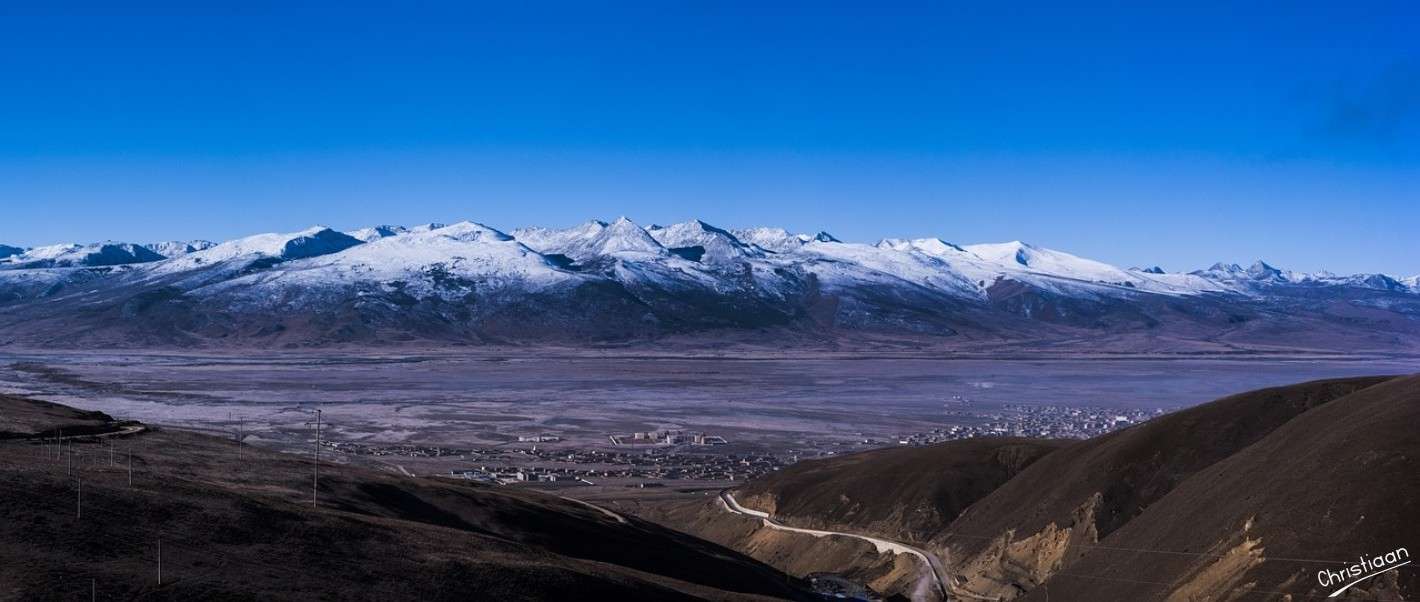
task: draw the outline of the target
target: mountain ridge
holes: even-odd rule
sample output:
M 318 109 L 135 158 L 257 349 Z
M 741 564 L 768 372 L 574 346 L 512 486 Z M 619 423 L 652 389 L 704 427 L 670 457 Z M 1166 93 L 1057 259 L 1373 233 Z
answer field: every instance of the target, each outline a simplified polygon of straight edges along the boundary
M 961 246 L 938 239 L 885 239 L 875 244 L 844 242 L 827 233 L 795 234 L 779 228 L 723 229 L 698 220 L 645 228 L 623 217 L 561 229 L 522 228 L 506 232 L 470 221 L 410 227 L 383 225 L 343 233 L 320 225 L 293 233 L 261 234 L 223 242 L 115 243 L 43 247 L 0 258 L 0 344 L 43 343 L 44 337 L 24 326 L 31 320 L 56 320 L 68 305 L 83 317 L 113 309 L 133 329 L 143 329 L 172 345 L 247 343 L 290 345 L 427 341 L 435 343 L 623 342 L 693 335 L 745 339 L 756 331 L 779 330 L 835 345 L 885 338 L 916 345 L 924 339 L 953 346 L 993 343 L 1130 339 L 1158 351 L 1197 347 L 1221 351 L 1264 348 L 1420 350 L 1420 286 L 1415 279 L 1376 274 L 1296 273 L 1258 261 L 1249 268 L 1225 263 L 1186 273 L 1128 269 L 1021 242 Z M 542 326 L 520 335 L 506 322 L 541 315 Z M 124 337 L 106 335 L 90 343 L 114 345 Z

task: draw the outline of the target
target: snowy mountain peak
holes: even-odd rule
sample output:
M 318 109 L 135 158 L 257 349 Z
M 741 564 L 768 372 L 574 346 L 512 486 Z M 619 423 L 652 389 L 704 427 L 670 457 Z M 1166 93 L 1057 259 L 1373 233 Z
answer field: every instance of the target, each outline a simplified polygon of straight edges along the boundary
M 390 225 L 379 225 L 346 232 L 344 233 L 363 242 L 371 242 L 379 239 L 403 234 L 410 231 L 410 230 L 402 226 Z
M 789 252 L 802 246 L 808 237 L 804 235 L 795 235 L 782 228 L 764 227 L 754 227 L 756 228 L 736 229 L 731 231 L 734 236 L 743 243 L 755 246 L 765 250 L 777 253 Z
M 892 238 L 883 239 L 876 245 L 880 248 L 906 252 L 915 251 L 936 257 L 976 257 L 958 245 L 934 237 L 908 240 Z
M 245 257 L 255 258 L 264 257 L 285 260 L 312 257 L 337 252 L 364 243 L 359 239 L 323 226 L 316 226 L 294 233 L 272 233 L 255 235 L 222 243 L 207 249 L 188 254 L 178 259 L 171 269 L 180 269 L 186 266 L 215 263 Z
M 70 243 L 38 247 L 6 257 L 3 261 L 4 267 L 16 269 L 86 267 L 94 267 L 153 262 L 163 260 L 162 256 L 141 245 L 111 241 L 98 242 L 100 243 L 82 244 Z
M 1011 272 L 1025 272 L 1096 283 L 1173 293 L 1190 293 L 1216 288 L 1199 279 L 1187 280 L 1160 273 L 1144 273 L 1125 270 L 1113 265 L 1018 241 L 1002 243 L 968 245 L 962 248 L 983 260 Z
M 468 221 L 463 221 L 428 231 L 434 235 L 443 236 L 469 242 L 484 241 L 512 241 L 514 237 L 498 230 L 479 223 Z
M 0 261 L 8 257 L 21 254 L 25 252 L 24 248 L 17 247 L 0 244 Z
M 658 255 L 667 255 L 667 250 L 644 229 L 624 216 L 611 223 L 593 220 L 578 226 L 561 230 L 541 228 L 521 228 L 513 231 L 513 237 L 539 253 L 564 256 L 576 260 L 590 259 L 598 256 L 631 253 Z
M 1256 260 L 1246 271 L 1247 275 L 1255 280 L 1285 280 L 1286 278 L 1283 271 L 1272 266 L 1261 260 Z
M 652 229 L 648 232 L 657 242 L 675 254 L 687 259 L 708 263 L 731 261 L 742 259 L 748 256 L 759 256 L 761 252 L 742 242 L 731 232 L 714 226 L 700 220 L 693 220 L 685 222 Z
M 1236 263 L 1217 262 L 1205 270 L 1197 270 L 1190 274 L 1224 282 L 1287 282 L 1293 280 L 1295 275 L 1289 272 L 1274 267 L 1261 260 L 1257 260 L 1246 269 Z
M 169 241 L 146 244 L 142 246 L 164 257 L 170 259 L 183 256 L 191 253 L 211 248 L 217 244 L 213 242 L 204 240 L 192 240 L 188 241 Z
M 52 307 L 71 307 L 104 322 L 74 323 L 85 329 L 127 324 L 107 316 L 124 315 L 145 328 L 203 317 L 189 312 L 218 311 L 234 320 L 225 334 L 317 325 L 320 333 L 277 329 L 295 340 L 335 340 L 328 337 L 436 334 L 458 340 L 502 339 L 536 326 L 555 339 L 568 329 L 578 337 L 630 332 L 683 333 L 723 327 L 827 328 L 840 333 L 862 328 L 885 332 L 998 334 L 1048 332 L 1074 340 L 1090 329 L 1136 327 L 1189 340 L 1235 331 L 1238 318 L 1265 321 L 1271 315 L 1318 315 L 1318 327 L 1390 329 L 1368 338 L 1388 340 L 1420 298 L 1420 277 L 1399 279 L 1379 274 L 1294 273 L 1260 261 L 1245 267 L 1224 263 L 1190 274 L 1120 267 L 1021 242 L 958 246 L 938 238 L 884 239 L 874 245 L 841 241 L 829 234 L 799 234 L 780 228 L 723 229 L 700 220 L 643 228 L 625 217 L 609 222 L 591 221 L 565 229 L 525 228 L 508 233 L 473 221 L 410 227 L 384 225 L 343 233 L 319 226 L 296 232 L 256 235 L 189 252 L 199 241 L 135 245 L 113 242 L 43 246 L 0 259 L 0 313 L 15 316 L 12 328 L 29 322 L 13 308 L 52 318 Z M 1337 302 L 1354 304 L 1368 312 L 1396 311 L 1395 319 L 1345 321 L 1329 318 Z M 127 303 L 144 291 L 155 291 L 153 304 Z M 1420 345 L 1420 327 L 1404 332 Z M 144 263 L 141 267 L 108 268 L 117 263 Z M 65 320 L 38 320 L 46 329 Z M 1326 339 L 1307 330 L 1305 341 Z
M 646 231 L 629 219 L 621 217 L 607 226 L 599 233 L 589 240 L 588 249 L 594 249 L 598 254 L 638 253 L 646 253 L 658 255 L 666 253 L 664 247 L 658 242 Z
M 965 249 L 981 258 L 998 263 L 1012 263 L 1022 266 L 1030 267 L 1033 261 L 1037 261 L 1041 256 L 1041 249 L 1017 240 L 1003 243 L 995 243 L 968 245 Z
M 668 231 L 680 233 L 703 233 L 717 235 L 738 241 L 737 237 L 730 231 L 720 228 L 698 219 L 693 219 L 688 221 L 666 226 L 653 225 L 647 231 Z

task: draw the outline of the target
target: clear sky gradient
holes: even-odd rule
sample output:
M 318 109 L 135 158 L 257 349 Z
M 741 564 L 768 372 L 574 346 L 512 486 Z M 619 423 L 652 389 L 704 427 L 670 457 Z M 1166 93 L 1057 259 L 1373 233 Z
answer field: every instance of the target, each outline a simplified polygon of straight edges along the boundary
M 1260 258 L 1292 269 L 1420 274 L 1420 4 L 1360 2 L 1259 5 L 1184 3 L 1165 9 L 1140 3 L 952 8 L 941 4 L 704 2 L 419 4 L 313 5 L 282 14 L 253 4 L 221 14 L 172 16 L 165 6 L 147 5 L 140 16 L 8 15 L 0 17 L 0 243 L 27 245 L 99 240 L 225 239 L 259 232 L 469 219 L 506 229 L 529 224 L 560 226 L 625 215 L 645 224 L 699 218 L 724 227 L 776 225 L 802 231 L 827 230 L 846 240 L 934 236 L 961 243 L 1019 239 L 1123 265 L 1160 265 L 1173 271 Z

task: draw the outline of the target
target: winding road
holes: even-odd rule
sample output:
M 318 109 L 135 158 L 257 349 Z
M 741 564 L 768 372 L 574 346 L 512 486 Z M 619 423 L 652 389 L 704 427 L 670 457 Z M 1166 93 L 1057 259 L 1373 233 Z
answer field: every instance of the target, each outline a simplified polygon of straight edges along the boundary
M 772 529 L 805 534 L 816 537 L 836 536 L 853 538 L 869 542 L 874 545 L 878 553 L 910 554 L 918 558 L 927 569 L 924 579 L 930 577 L 934 582 L 935 587 L 942 600 L 948 600 L 947 589 L 948 577 L 945 569 L 936 556 L 922 549 L 899 542 L 853 533 L 807 529 L 788 526 L 776 521 L 767 513 L 743 507 L 737 502 L 729 491 L 721 491 L 719 497 L 724 508 L 731 513 L 755 517 L 761 519 L 764 525 Z
M 146 425 L 138 424 L 122 426 L 115 430 L 96 433 L 54 436 L 37 436 L 23 437 L 24 440 L 37 441 L 64 441 L 80 439 L 94 439 L 112 437 L 123 437 L 140 433 L 146 431 Z

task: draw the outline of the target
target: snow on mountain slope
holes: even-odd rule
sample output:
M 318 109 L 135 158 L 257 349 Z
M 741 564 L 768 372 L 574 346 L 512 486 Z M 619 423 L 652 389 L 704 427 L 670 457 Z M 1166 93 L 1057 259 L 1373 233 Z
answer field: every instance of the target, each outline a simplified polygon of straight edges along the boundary
M 513 230 L 511 234 L 515 239 L 540 252 L 562 254 L 563 249 L 577 242 L 588 240 L 602 231 L 608 224 L 599 220 L 592 220 L 571 228 L 559 229 L 540 227 L 524 227 Z
M 163 263 L 157 269 L 162 272 L 170 273 L 237 260 L 249 261 L 258 259 L 291 260 L 334 253 L 363 243 L 358 239 L 322 226 L 318 226 L 294 233 L 272 233 L 255 235 L 222 243 L 201 251 L 197 251 Z
M 345 234 L 364 242 L 370 242 L 379 239 L 412 232 L 416 233 L 427 232 L 435 229 L 444 228 L 446 224 L 434 222 L 410 227 L 395 225 L 381 225 L 344 232 Z
M 0 267 L 16 269 L 94 267 L 153 262 L 163 260 L 162 256 L 140 245 L 109 241 L 97 243 L 85 244 L 62 244 L 37 247 L 16 255 L 11 255 L 0 262 Z
M 745 243 L 753 245 L 765 250 L 776 253 L 792 252 L 807 243 L 814 240 L 814 237 L 804 234 L 793 234 L 782 228 L 764 227 L 754 227 L 756 228 L 738 229 L 730 231 L 736 238 Z
M 1261 260 L 1257 260 L 1246 269 L 1238 264 L 1218 262 L 1206 269 L 1190 272 L 1190 274 L 1215 282 L 1227 285 L 1232 289 L 1242 292 L 1254 291 L 1261 287 L 1269 285 L 1278 285 L 1301 282 L 1311 276 L 1276 268 Z
M 936 290 L 960 297 L 984 299 L 984 290 L 967 275 L 952 269 L 948 263 L 936 257 L 922 253 L 903 251 L 888 247 L 863 244 L 811 240 L 791 252 L 773 258 L 789 265 L 798 265 L 832 285 L 863 285 L 901 281 Z
M 378 226 L 342 233 L 320 227 L 293 233 L 251 236 L 188 252 L 200 243 L 53 245 L 0 259 L 0 327 L 15 333 L 33 325 L 33 341 L 111 327 L 149 336 L 196 327 L 193 337 L 240 337 L 259 332 L 283 332 L 295 342 L 307 337 L 382 336 L 383 328 L 398 336 L 477 340 L 485 334 L 516 341 L 532 316 L 552 316 L 541 324 L 545 337 L 573 330 L 608 337 L 683 333 L 712 328 L 784 328 L 824 337 L 851 330 L 992 337 L 1087 336 L 1091 332 L 1172 340 L 1279 343 L 1384 347 L 1411 336 L 1420 349 L 1420 276 L 1402 279 L 1378 274 L 1295 273 L 1258 262 L 1247 268 L 1227 263 L 1189 274 L 1119 267 L 1018 242 L 961 246 L 935 238 L 882 240 L 875 245 L 842 242 L 825 233 L 810 236 L 775 228 L 725 230 L 698 220 L 646 229 L 624 218 L 563 229 L 523 228 L 510 234 L 473 222 L 408 227 Z M 154 249 L 179 256 L 162 261 Z
M 668 254 L 667 250 L 642 228 L 627 218 L 623 217 L 614 221 L 584 243 L 572 246 L 573 253 L 566 253 L 570 256 L 575 257 L 589 255 L 599 255 L 664 256 Z
M 1312 286 L 1345 286 L 1378 290 L 1410 292 L 1414 289 L 1413 279 L 1401 279 L 1378 273 L 1346 275 L 1337 275 L 1326 272 L 1321 272 L 1312 274 L 1298 275 L 1293 274 L 1293 279 L 1287 282 Z
M 1083 283 L 1126 288 L 1166 294 L 1196 294 L 1206 292 L 1224 292 L 1230 289 L 1194 275 L 1159 273 L 1148 271 L 1127 270 L 1105 263 L 1017 241 L 1002 243 L 966 245 L 961 249 L 978 258 L 991 268 L 1002 270 L 1000 274 L 1015 277 L 1043 276 L 1076 281 Z M 1038 277 L 1031 282 L 1040 283 Z
M 463 297 L 473 289 L 485 290 L 511 286 L 527 291 L 580 277 L 556 267 L 550 260 L 500 231 L 474 222 L 461 222 L 448 226 L 386 237 L 331 253 L 280 263 L 268 269 L 198 289 L 198 294 L 207 296 L 230 293 L 256 298 L 270 296 L 273 289 L 292 291 L 328 289 L 362 285 L 395 289 L 417 296 Z M 288 302 L 301 295 L 283 295 Z
M 645 259 L 669 255 L 668 251 L 645 230 L 627 218 L 622 217 L 611 223 L 591 221 L 569 229 L 522 228 L 514 231 L 513 237 L 533 249 L 545 254 L 557 254 L 581 261 L 601 256 L 624 256 L 631 259 Z
M 955 244 L 944 241 L 938 238 L 927 238 L 910 240 L 906 239 L 888 238 L 880 241 L 876 246 L 904 252 L 917 251 L 936 257 L 946 257 L 957 256 L 966 258 L 979 259 L 978 257 Z
M 217 244 L 204 240 L 192 240 L 188 241 L 170 241 L 144 244 L 144 247 L 168 259 L 179 257 L 195 252 L 211 248 Z
M 646 230 L 657 242 L 684 258 L 705 263 L 719 263 L 737 261 L 750 257 L 762 256 L 763 252 L 742 242 L 730 232 L 716 227 L 699 220 L 692 220 L 669 226 L 651 226 Z
M 405 233 L 410 230 L 402 226 L 386 225 L 380 225 L 346 232 L 344 233 L 363 242 L 370 242 L 380 239 Z
M 1092 282 L 1130 282 L 1136 278 L 1126 271 L 1111 265 L 1048 249 L 1038 247 L 1017 241 L 1002 243 L 969 245 L 963 248 L 977 257 L 1004 267 L 1016 269 L 1025 268 L 1035 272 Z

